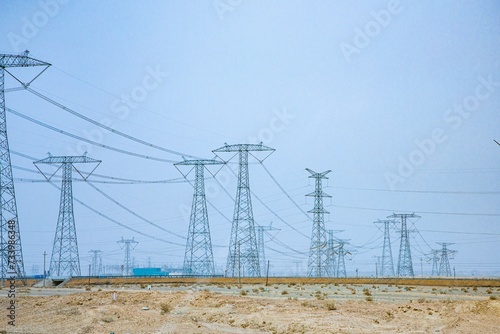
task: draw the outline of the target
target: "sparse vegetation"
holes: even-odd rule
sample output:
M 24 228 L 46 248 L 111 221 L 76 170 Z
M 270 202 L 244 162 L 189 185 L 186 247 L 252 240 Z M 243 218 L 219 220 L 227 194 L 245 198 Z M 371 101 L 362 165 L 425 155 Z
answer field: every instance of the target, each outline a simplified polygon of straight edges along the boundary
M 373 302 L 373 297 L 369 296 L 364 299 L 369 302 Z
M 160 306 L 162 316 L 164 314 L 170 313 L 173 308 L 170 304 L 165 302 L 166 303 L 161 303 Z
M 331 311 L 334 310 L 336 310 L 337 309 L 334 301 L 327 301 L 326 304 L 326 308 Z
M 240 295 L 245 296 L 247 295 L 247 291 L 245 290 L 241 290 L 240 293 Z

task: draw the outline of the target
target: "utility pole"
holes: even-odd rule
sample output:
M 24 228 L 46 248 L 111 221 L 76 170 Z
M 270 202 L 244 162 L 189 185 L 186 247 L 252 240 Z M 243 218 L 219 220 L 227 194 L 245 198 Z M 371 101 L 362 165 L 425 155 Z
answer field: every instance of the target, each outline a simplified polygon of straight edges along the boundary
M 43 256 L 44 257 L 43 264 L 43 287 L 45 287 L 46 275 L 46 255 L 47 255 L 46 251 L 44 251 Z
M 265 246 L 264 239 L 264 232 L 266 231 L 270 231 L 275 230 L 279 231 L 280 229 L 272 227 L 272 221 L 269 226 L 264 226 L 256 225 L 257 235 L 257 243 L 259 251 L 259 262 L 261 265 L 261 273 L 264 273 L 266 268 Z
M 238 154 L 239 164 L 236 200 L 233 217 L 227 263 L 227 272 L 228 276 L 233 277 L 237 275 L 238 259 L 238 244 L 241 248 L 240 257 L 242 268 L 249 277 L 257 277 L 261 276 L 261 268 L 259 262 L 259 257 L 251 199 L 249 176 L 248 160 L 250 155 L 256 158 L 255 152 L 265 152 L 268 154 L 262 159 L 256 159 L 261 163 L 276 150 L 261 144 L 239 144 L 231 145 L 225 144 L 224 146 L 213 151 L 220 159 L 219 153 L 234 153 Z
M 90 158 L 85 155 L 81 156 L 52 156 L 49 152 L 49 157 L 35 162 L 34 163 L 36 167 L 44 176 L 49 181 L 61 169 L 63 174 L 60 199 L 60 207 L 55 236 L 53 246 L 50 267 L 51 276 L 60 277 L 69 277 L 81 275 L 76 231 L 73 208 L 72 175 L 72 170 L 75 169 L 85 181 L 99 165 L 101 161 Z M 96 164 L 90 173 L 85 176 L 75 167 L 75 164 Z M 50 165 L 58 165 L 57 170 L 51 174 L 44 173 L 39 167 L 39 165 Z
M 197 160 L 185 160 L 174 165 L 186 179 L 189 172 L 185 174 L 180 171 L 179 166 L 191 166 L 195 171 L 195 177 L 194 190 L 191 213 L 186 244 L 183 268 L 184 274 L 193 275 L 214 275 L 215 271 L 207 208 L 205 192 L 204 177 L 204 171 L 207 165 L 220 165 L 224 163 L 216 160 L 199 159 Z
M 381 256 L 373 256 L 374 259 L 375 257 L 375 261 L 376 273 L 375 277 L 378 278 L 379 274 L 379 263 L 381 260 Z
M 3 287 L 3 278 L 14 274 L 26 284 L 25 273 L 17 208 L 12 169 L 10 152 L 7 133 L 6 106 L 5 99 L 5 73 L 7 73 L 26 88 L 48 68 L 51 64 L 33 58 L 28 56 L 29 52 L 26 51 L 19 55 L 7 54 L 0 54 L 0 200 L 0 250 L 1 264 L 0 273 Z M 44 67 L 40 73 L 33 78 L 30 82 L 24 83 L 10 72 L 10 68 L 29 67 L 35 66 L 40 66 Z
M 384 238 L 382 254 L 382 258 L 380 274 L 381 277 L 385 277 L 394 276 L 394 269 L 392 251 L 391 247 L 390 234 L 390 227 L 395 224 L 395 220 L 379 220 L 373 224 L 383 224 L 384 232 Z
M 397 214 L 395 213 L 387 218 L 397 219 L 398 217 L 401 221 L 401 226 L 400 231 L 401 235 L 400 240 L 400 245 L 398 261 L 397 276 L 400 277 L 405 276 L 414 277 L 413 265 L 412 262 L 410 242 L 409 237 L 409 233 L 414 231 L 408 229 L 407 222 L 408 219 L 417 218 L 421 217 L 413 213 L 411 214 L 403 213 L 405 214 Z
M 325 176 L 332 171 L 329 170 L 319 173 L 313 171 L 313 170 L 306 168 L 306 169 L 311 175 L 308 177 L 315 179 L 315 191 L 306 195 L 307 196 L 314 197 L 314 208 L 308 211 L 308 213 L 313 213 L 313 223 L 309 255 L 308 268 L 308 277 L 327 277 L 333 275 L 328 270 L 328 249 L 326 232 L 324 220 L 324 214 L 329 212 L 324 209 L 323 202 L 323 197 L 331 198 L 331 196 L 322 191 L 322 180 L 329 178 Z
M 120 249 L 125 249 L 124 266 L 124 276 L 130 276 L 131 272 L 131 250 L 135 249 L 135 248 L 138 243 L 138 242 L 133 239 L 135 238 L 129 239 L 123 239 L 123 236 L 120 240 L 116 242 L 120 244 Z

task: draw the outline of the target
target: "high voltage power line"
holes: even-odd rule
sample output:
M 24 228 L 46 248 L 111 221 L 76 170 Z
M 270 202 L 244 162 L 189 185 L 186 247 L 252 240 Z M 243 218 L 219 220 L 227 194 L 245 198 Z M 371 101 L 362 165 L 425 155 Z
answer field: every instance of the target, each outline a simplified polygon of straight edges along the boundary
M 135 137 L 122 132 L 105 125 L 92 119 L 77 112 L 72 109 L 61 104 L 38 92 L 32 89 L 33 88 L 26 87 L 26 90 L 44 100 L 77 117 L 82 119 L 103 129 L 125 138 L 143 145 L 165 152 L 180 156 L 182 156 L 196 159 L 197 157 L 162 147 L 157 145 Z
M 132 156 L 149 160 L 153 160 L 163 162 L 173 163 L 177 161 L 162 158 L 154 157 L 132 152 L 100 143 L 68 132 L 53 126 L 47 124 L 25 115 L 10 108 L 4 108 L 10 113 L 36 124 L 51 130 L 69 137 L 83 141 L 102 148 Z

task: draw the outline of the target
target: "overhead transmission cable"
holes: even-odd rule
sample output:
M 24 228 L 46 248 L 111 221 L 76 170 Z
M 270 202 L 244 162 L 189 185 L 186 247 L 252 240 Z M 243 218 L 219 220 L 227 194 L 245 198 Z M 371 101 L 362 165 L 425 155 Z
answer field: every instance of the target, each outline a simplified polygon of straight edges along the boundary
M 131 214 L 149 224 L 166 232 L 181 238 L 185 240 L 185 237 L 170 231 L 139 215 L 111 197 L 91 183 L 91 182 L 87 180 L 88 184 L 102 195 L 117 205 Z M 76 201 L 93 211 L 113 222 L 117 222 L 116 221 L 106 216 L 79 200 Z M 36 160 L 36 159 L 27 155 L 24 155 L 25 158 L 32 160 Z M 55 187 L 60 190 L 60 188 L 52 182 L 50 180 L 49 183 Z M 185 246 L 182 244 L 172 242 L 167 242 L 175 245 Z M 125 225 L 120 223 L 120 226 L 125 226 Z M 37 172 L 40 173 L 42 172 Z
M 122 132 L 105 125 L 92 119 L 77 112 L 72 109 L 65 106 L 55 101 L 33 89 L 26 86 L 26 90 L 39 97 L 67 112 L 88 122 L 122 137 L 126 138 L 130 140 L 152 148 L 165 152 L 180 156 L 187 157 L 195 159 L 200 159 L 194 156 L 179 152 L 174 150 L 168 149 L 135 137 Z
M 250 190 L 251 195 L 262 205 L 272 214 L 279 220 L 298 233 L 304 237 L 309 239 L 309 236 L 308 236 L 287 222 L 277 214 L 257 196 L 254 192 Z M 228 168 L 235 177 L 238 177 L 234 170 L 228 166 Z
M 136 157 L 141 158 L 163 162 L 173 163 L 177 161 L 155 157 L 145 155 L 128 151 L 126 150 L 114 147 L 91 140 L 68 132 L 53 126 L 47 124 L 25 115 L 10 108 L 4 108 L 10 113 L 22 118 L 28 121 L 46 128 L 69 137 L 83 141 L 99 147 L 103 148 L 120 153 Z
M 168 230 L 149 220 L 138 214 L 124 205 L 117 201 L 96 186 L 91 182 L 87 180 L 87 182 L 86 183 L 103 196 L 124 210 L 141 220 L 148 224 L 149 224 L 163 231 L 168 233 L 185 240 L 186 239 L 185 237 L 173 232 Z
M 173 242 L 160 238 L 150 235 L 133 228 L 122 223 L 104 214 L 93 208 L 77 198 L 77 197 L 73 196 L 74 201 L 98 215 L 113 223 L 136 233 L 143 236 L 162 242 L 178 246 L 185 246 L 182 244 Z M 51 185 L 60 191 L 62 189 L 61 188 L 52 182 L 49 182 Z
M 189 182 L 180 177 L 176 178 L 163 180 L 142 180 L 126 178 L 116 177 L 94 173 L 93 172 L 92 177 L 102 178 L 117 181 L 121 181 L 124 183 L 110 183 L 113 184 L 138 184 L 145 183 L 143 184 L 166 183 L 178 183 Z M 36 161 L 37 159 L 28 155 L 12 150 L 11 149 L 11 153 L 32 161 Z M 40 172 L 36 170 L 18 166 L 13 165 L 13 168 L 25 171 L 32 173 L 39 174 Z M 104 183 L 106 182 L 94 180 L 93 182 Z M 82 171 L 82 174 L 87 174 L 87 173 Z M 59 176 L 53 176 L 56 177 L 61 177 Z

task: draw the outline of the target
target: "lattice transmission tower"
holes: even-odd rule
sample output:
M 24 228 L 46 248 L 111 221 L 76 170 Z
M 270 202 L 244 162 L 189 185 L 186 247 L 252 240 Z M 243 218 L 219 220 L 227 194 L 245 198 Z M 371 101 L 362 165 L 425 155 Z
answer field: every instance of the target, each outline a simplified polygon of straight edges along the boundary
M 72 174 L 73 168 L 86 180 L 102 161 L 83 156 L 50 156 L 46 158 L 35 162 L 34 163 L 38 170 L 50 181 L 53 176 L 62 168 L 62 182 L 60 200 L 60 206 L 50 265 L 50 275 L 53 277 L 65 277 L 80 276 L 81 274 L 76 230 L 73 207 Z M 95 164 L 94 168 L 84 176 L 75 166 L 75 164 Z M 56 171 L 51 174 L 44 173 L 38 166 L 43 164 L 58 165 Z
M 347 250 L 345 248 L 345 244 L 346 246 L 348 240 L 343 239 L 345 240 L 338 240 L 337 253 L 337 261 L 336 263 L 337 265 L 335 273 L 335 277 L 347 277 L 345 262 L 345 257 L 350 254 L 352 254 Z
M 92 277 L 93 276 L 100 276 L 102 273 L 102 253 L 104 253 L 100 250 L 91 250 L 89 251 L 92 255 L 91 272 Z
M 335 238 L 334 233 L 343 232 L 343 230 L 327 230 L 328 235 L 327 244 L 327 272 L 329 273 L 330 277 L 336 277 L 336 265 L 338 257 L 337 256 L 337 250 L 336 248 L 338 247 L 336 243 L 337 238 Z
M 381 267 L 379 270 L 379 275 L 382 277 L 395 276 L 391 245 L 390 236 L 390 226 L 395 224 L 395 221 L 391 220 L 379 220 L 373 224 L 383 224 L 384 232 L 384 238 L 382 254 L 381 259 Z
M 226 275 L 232 277 L 240 276 L 243 270 L 246 276 L 257 277 L 261 275 L 257 243 L 251 198 L 248 163 L 249 155 L 251 155 L 261 163 L 276 150 L 261 144 L 238 144 L 230 145 L 226 144 L 222 147 L 213 151 L 219 157 L 218 153 L 236 153 L 239 158 L 239 165 L 236 200 L 231 231 L 230 241 L 226 269 Z M 258 159 L 253 152 L 267 152 L 266 156 L 262 159 Z
M 409 229 L 408 228 L 407 219 L 420 218 L 420 216 L 413 214 L 415 213 L 409 214 L 406 213 L 402 214 L 397 214 L 395 213 L 387 218 L 400 219 L 401 223 L 400 234 L 400 244 L 398 261 L 397 272 L 397 276 L 400 277 L 405 276 L 414 277 L 410 243 L 409 237 L 409 233 L 414 231 Z
M 440 259 L 439 263 L 439 267 L 438 276 L 448 276 L 446 277 L 452 276 L 451 271 L 449 259 L 453 257 L 456 253 L 458 251 L 448 249 L 448 246 L 453 244 L 455 243 L 437 243 L 442 246 L 441 250 L 437 252 L 439 252 Z
M 313 277 L 327 277 L 332 275 L 328 262 L 328 251 L 327 238 L 324 220 L 324 214 L 329 212 L 323 208 L 323 197 L 331 198 L 331 196 L 322 191 L 322 180 L 329 178 L 325 176 L 332 171 L 330 170 L 318 173 L 306 168 L 307 171 L 311 174 L 309 178 L 315 178 L 315 191 L 305 196 L 314 197 L 314 207 L 307 212 L 313 213 L 313 223 L 309 255 L 308 268 L 308 276 Z
M 432 249 L 431 252 L 432 253 L 426 254 L 427 258 L 427 262 L 433 261 L 432 262 L 432 267 L 431 276 L 438 276 L 439 274 L 439 268 L 440 254 L 440 250 Z
M 0 54 L 0 267 L 0 275 L 3 284 L 3 279 L 8 276 L 16 276 L 25 282 L 25 272 L 18 216 L 11 162 L 7 131 L 5 92 L 5 73 L 7 73 L 27 88 L 41 73 L 43 73 L 51 64 L 29 57 L 28 50 L 19 55 L 5 54 Z M 29 82 L 25 83 L 12 74 L 8 69 L 12 68 L 27 67 L 33 67 L 35 66 L 42 66 L 45 68 Z
M 266 271 L 267 265 L 267 261 L 265 255 L 265 250 L 264 233 L 265 231 L 280 230 L 280 229 L 272 227 L 272 223 L 268 226 L 264 226 L 258 225 L 256 226 L 257 234 L 257 242 L 259 253 L 259 261 L 261 268 L 261 272 L 263 275 Z
M 138 242 L 133 239 L 135 238 L 129 239 L 123 239 L 123 236 L 120 240 L 116 242 L 120 244 L 120 248 L 125 250 L 124 262 L 123 267 L 123 276 L 130 276 L 132 273 L 132 269 L 133 267 L 132 262 L 131 251 L 137 246 Z
M 184 258 L 183 269 L 184 274 L 193 275 L 214 275 L 215 271 L 209 223 L 205 192 L 204 177 L 204 172 L 207 165 L 220 165 L 224 163 L 216 160 L 200 159 L 196 160 L 187 160 L 174 164 L 187 180 L 187 176 L 192 169 L 195 169 L 195 174 L 194 191 L 189 225 Z M 182 173 L 178 166 L 191 166 L 192 168 L 188 173 Z

